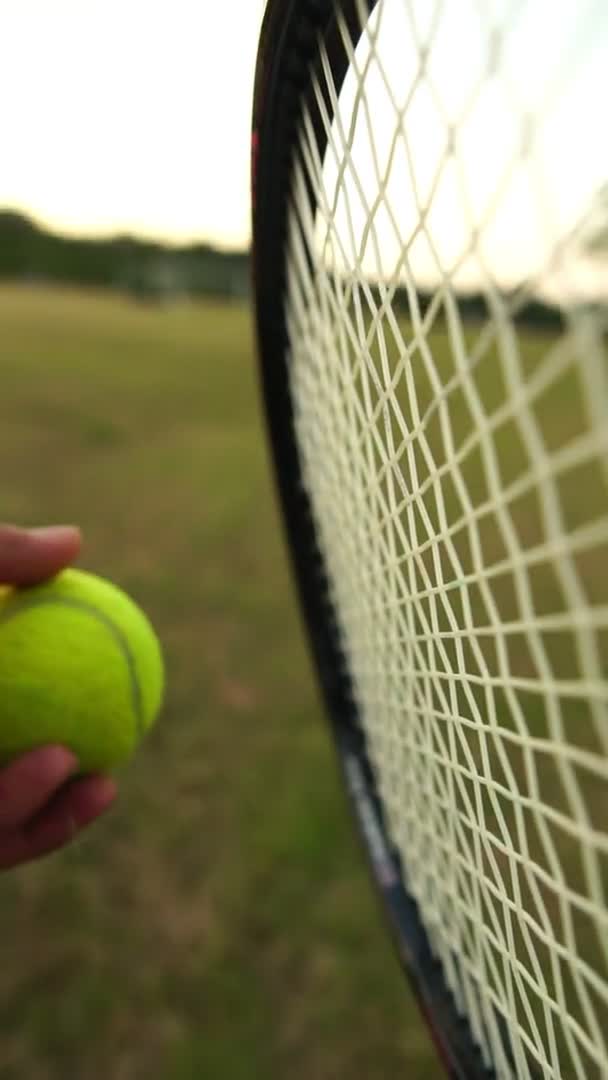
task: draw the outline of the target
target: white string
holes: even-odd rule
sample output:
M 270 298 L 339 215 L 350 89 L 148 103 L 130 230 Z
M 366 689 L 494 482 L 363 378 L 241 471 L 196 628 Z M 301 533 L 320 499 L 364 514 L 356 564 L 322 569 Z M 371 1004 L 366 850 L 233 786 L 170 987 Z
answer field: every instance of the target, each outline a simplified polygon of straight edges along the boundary
M 589 254 L 591 240 L 608 232 L 607 157 L 596 149 L 602 135 L 588 120 L 608 89 L 590 99 L 601 32 L 601 3 L 562 4 L 524 3 L 380 0 L 371 18 L 359 3 L 362 39 L 354 49 L 346 25 L 339 24 L 350 70 L 339 94 L 323 46 L 314 96 L 329 141 L 322 161 L 309 113 L 302 120 L 289 216 L 287 312 L 296 433 L 347 659 L 391 833 L 434 949 L 485 1058 L 501 1077 L 520 1077 L 608 1077 L 608 443 L 608 261 Z M 550 302 L 561 310 L 561 326 L 529 327 L 522 319 L 529 301 Z M 563 21 L 547 61 L 537 32 Z M 473 289 L 484 299 L 474 314 L 464 299 Z

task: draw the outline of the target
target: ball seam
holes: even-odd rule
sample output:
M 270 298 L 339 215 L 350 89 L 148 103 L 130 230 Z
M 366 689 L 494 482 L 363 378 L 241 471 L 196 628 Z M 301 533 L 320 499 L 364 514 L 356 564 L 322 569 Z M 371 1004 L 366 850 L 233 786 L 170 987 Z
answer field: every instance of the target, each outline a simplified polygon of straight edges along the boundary
M 61 606 L 84 612 L 99 621 L 110 633 L 119 647 L 127 666 L 131 693 L 131 703 L 135 718 L 136 730 L 136 735 L 138 739 L 142 737 L 145 729 L 143 703 L 141 689 L 136 670 L 135 658 L 130 648 L 128 640 L 116 623 L 93 605 L 75 598 L 53 596 L 48 598 L 28 598 L 20 595 L 18 608 L 12 610 L 0 612 L 0 624 L 8 622 L 26 610 L 46 606 Z

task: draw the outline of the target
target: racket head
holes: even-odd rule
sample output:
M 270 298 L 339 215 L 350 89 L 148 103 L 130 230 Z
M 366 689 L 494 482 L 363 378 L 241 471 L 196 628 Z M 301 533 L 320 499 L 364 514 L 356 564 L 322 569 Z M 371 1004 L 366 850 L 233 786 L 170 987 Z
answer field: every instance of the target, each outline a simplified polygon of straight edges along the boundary
M 508 1027 L 500 1012 L 493 1021 L 501 1042 L 499 1071 L 481 1050 L 470 1022 L 449 988 L 446 967 L 436 957 L 424 915 L 412 893 L 402 855 L 395 846 L 371 757 L 364 723 L 350 667 L 325 548 L 311 494 L 297 429 L 297 410 L 290 373 L 290 338 L 286 300 L 290 290 L 288 258 L 291 198 L 302 116 L 307 115 L 309 142 L 314 141 L 319 161 L 324 161 L 328 140 L 328 124 L 364 27 L 378 5 L 374 2 L 313 0 L 308 3 L 269 3 L 261 37 L 255 89 L 252 147 L 254 297 L 264 404 L 278 490 L 298 594 L 351 805 L 400 959 L 412 983 L 445 1066 L 451 1075 L 469 1077 L 518 1075 Z M 525 1059 L 526 1076 L 540 1075 L 532 1057 Z M 318 193 L 311 182 L 308 195 L 313 216 Z M 322 64 L 331 69 L 331 86 L 322 78 Z M 459 957 L 454 953 L 449 962 L 458 971 Z
M 336 86 L 346 74 L 349 59 L 336 22 L 336 5 L 331 1 L 319 3 L 269 3 L 261 32 L 257 65 L 252 128 L 253 282 L 262 393 L 276 482 L 297 593 L 350 804 L 398 956 L 412 984 L 440 1056 L 450 1075 L 469 1080 L 489 1080 L 495 1073 L 484 1064 L 467 1022 L 457 1011 L 440 966 L 434 957 L 415 901 L 407 891 L 399 855 L 389 837 L 346 664 L 309 496 L 302 478 L 302 467 L 297 443 L 288 367 L 288 335 L 283 304 L 278 299 L 285 294 L 286 195 L 291 165 L 289 152 L 302 106 L 307 64 L 317 53 L 316 40 L 321 37 L 333 57 Z M 360 32 L 360 14 L 357 3 L 343 7 L 343 15 L 352 29 L 353 46 Z M 319 116 L 318 137 L 321 153 L 325 140 L 323 124 Z M 371 13 L 374 2 L 366 4 Z

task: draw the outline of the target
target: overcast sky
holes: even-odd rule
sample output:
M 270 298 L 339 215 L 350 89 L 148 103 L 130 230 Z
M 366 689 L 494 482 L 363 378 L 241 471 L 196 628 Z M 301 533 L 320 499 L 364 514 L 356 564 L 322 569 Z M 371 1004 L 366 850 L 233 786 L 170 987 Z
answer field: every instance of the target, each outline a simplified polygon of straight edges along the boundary
M 351 123 L 354 105 L 361 100 L 359 74 L 351 67 L 341 93 L 342 132 L 348 133 L 347 169 L 342 154 L 328 153 L 324 173 L 333 239 L 331 258 L 339 267 L 360 262 L 370 275 L 388 279 L 398 272 L 406 249 L 409 273 L 432 288 L 442 271 L 460 288 L 475 289 L 488 273 L 503 290 L 527 281 L 549 296 L 608 297 L 608 261 L 587 258 L 584 237 L 588 228 L 606 230 L 608 203 L 597 195 L 608 180 L 608 144 L 598 128 L 600 103 L 608 101 L 608 2 L 602 0 L 386 0 L 378 6 L 357 51 L 357 71 L 365 73 L 364 106 L 355 108 L 356 124 Z M 420 64 L 421 44 L 431 41 L 422 78 Z M 327 227 L 319 219 L 317 233 L 321 244 Z M 373 204 L 380 183 L 383 198 Z
M 249 134 L 254 61 L 264 0 L 71 0 L 0 0 L 0 205 L 26 210 L 48 223 L 75 231 L 115 232 L 118 228 L 170 239 L 206 238 L 226 246 L 241 245 L 249 238 Z
M 249 153 L 252 88 L 258 35 L 264 0 L 0 0 L 0 205 L 25 210 L 48 224 L 73 231 L 107 233 L 123 230 L 165 239 L 206 239 L 224 246 L 241 246 L 249 240 Z M 516 281 L 544 262 L 546 251 L 579 220 L 608 173 L 603 111 L 608 95 L 608 0 L 486 0 L 445 0 L 439 6 L 427 0 L 386 0 L 377 51 L 396 96 L 406 94 L 419 65 L 419 43 L 429 32 L 425 26 L 440 12 L 429 62 L 433 82 L 454 122 L 477 83 L 474 108 L 456 124 L 459 163 L 466 180 L 471 207 L 465 215 L 462 199 L 448 175 L 434 194 L 427 225 L 445 265 L 453 259 L 501 186 L 509 161 L 516 161 L 523 117 L 534 117 L 535 151 L 509 183 L 483 232 L 487 256 L 496 272 Z M 381 239 L 385 262 L 399 257 L 404 237 L 414 229 L 445 143 L 446 117 L 439 114 L 428 87 L 421 85 L 407 113 L 407 135 L 416 174 L 417 202 L 401 140 L 384 196 L 394 207 L 399 236 L 387 218 Z M 359 125 L 351 150 L 359 184 L 373 196 L 377 190 L 369 129 L 380 160 L 389 154 L 396 116 L 384 81 L 373 67 L 365 86 L 371 125 Z M 486 76 L 492 25 L 500 27 L 501 71 L 495 80 Z M 346 116 L 356 88 L 351 78 L 342 94 Z M 357 220 L 357 199 L 350 205 L 356 236 L 361 236 L 365 219 Z M 433 260 L 420 251 L 419 274 L 431 273 Z M 325 173 L 331 191 L 331 160 Z

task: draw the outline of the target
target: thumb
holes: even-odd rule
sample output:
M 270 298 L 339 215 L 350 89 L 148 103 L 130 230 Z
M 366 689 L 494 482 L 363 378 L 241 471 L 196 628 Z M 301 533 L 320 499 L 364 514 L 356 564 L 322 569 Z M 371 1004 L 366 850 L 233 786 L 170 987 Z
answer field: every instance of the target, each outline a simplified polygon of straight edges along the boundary
M 28 585 L 43 581 L 53 576 L 75 559 L 81 547 L 81 537 L 79 529 L 73 526 L 53 526 L 31 529 L 22 529 L 12 525 L 0 525 L 0 583 L 15 585 Z

